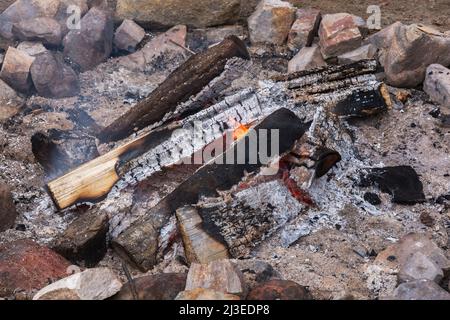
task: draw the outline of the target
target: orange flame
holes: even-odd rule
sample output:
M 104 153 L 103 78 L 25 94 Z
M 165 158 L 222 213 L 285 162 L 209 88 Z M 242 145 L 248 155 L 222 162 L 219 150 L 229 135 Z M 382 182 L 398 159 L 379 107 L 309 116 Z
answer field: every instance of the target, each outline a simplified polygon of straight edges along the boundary
M 249 130 L 249 127 L 246 126 L 242 124 L 239 124 L 237 128 L 233 131 L 233 139 L 236 140 L 237 140 L 245 136 Z

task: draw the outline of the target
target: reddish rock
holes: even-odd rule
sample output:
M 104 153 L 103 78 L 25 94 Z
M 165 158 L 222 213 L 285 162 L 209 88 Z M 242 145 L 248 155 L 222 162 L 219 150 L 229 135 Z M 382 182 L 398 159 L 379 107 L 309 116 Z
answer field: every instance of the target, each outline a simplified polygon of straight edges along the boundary
M 337 56 L 360 47 L 362 42 L 362 36 L 359 27 L 359 23 L 355 16 L 345 13 L 340 13 L 336 14 L 328 14 L 323 16 L 319 29 L 320 45 L 322 53 L 325 59 L 332 57 Z
M 83 72 L 92 69 L 109 58 L 112 50 L 113 36 L 113 21 L 109 12 L 94 6 L 80 21 L 81 27 L 79 30 L 75 29 L 70 31 L 64 38 L 63 42 L 64 50 L 64 56 L 68 58 L 74 63 L 78 65 Z
M 46 286 L 52 282 L 67 276 L 67 269 L 71 264 L 58 254 L 46 247 L 41 246 L 30 240 L 27 239 L 23 240 L 19 240 L 4 244 L 0 246 L 0 296 L 9 296 L 16 292 L 24 291 L 30 293 L 34 290 L 38 290 Z
M 62 39 L 62 35 L 60 23 L 54 19 L 47 17 L 40 17 L 35 19 L 25 20 L 13 25 L 12 32 L 15 38 L 22 41 L 37 41 L 41 42 L 45 44 L 57 46 L 61 44 Z
M 114 37 L 114 44 L 118 49 L 133 52 L 135 51 L 137 45 L 144 39 L 145 35 L 145 30 L 141 27 L 131 20 L 124 20 L 123 22 L 116 31 Z
M 276 280 L 271 280 L 264 283 L 255 287 L 247 296 L 247 300 L 311 300 L 312 298 L 306 288 L 300 285 L 295 282 L 287 280 L 282 280 L 274 279 Z
M 288 72 L 291 73 L 325 66 L 327 65 L 323 58 L 321 54 L 320 49 L 317 45 L 314 45 L 310 47 L 304 47 L 289 61 L 288 66 Z
M 0 73 L 0 78 L 4 81 L 10 86 L 14 89 L 22 93 L 28 93 L 32 87 L 32 83 L 30 75 L 30 68 L 34 60 L 34 58 L 30 56 L 26 53 L 17 49 L 10 47 L 7 52 Z
M 208 289 L 202 288 L 196 288 L 198 289 L 188 290 L 179 293 L 175 300 L 189 300 L 196 301 L 194 300 L 206 301 L 210 300 L 214 301 L 241 300 L 239 296 L 234 295 Z
M 133 280 L 138 300 L 174 300 L 177 295 L 184 290 L 186 283 L 186 279 L 187 275 L 182 273 L 169 273 L 165 274 L 150 275 L 138 278 Z M 135 300 L 130 283 L 126 283 L 122 288 L 120 292 L 111 298 L 114 300 Z
M 368 44 L 363 46 L 352 51 L 346 53 L 342 55 L 338 56 L 338 60 L 339 64 L 348 64 L 363 60 L 370 59 L 374 59 L 376 55 L 377 50 L 376 47 L 371 44 Z
M 315 35 L 317 34 L 321 18 L 320 10 L 314 9 L 298 9 L 296 15 L 296 19 L 289 33 L 288 38 L 288 45 L 291 50 L 301 49 L 303 47 L 312 45 Z
M 0 232 L 4 231 L 12 227 L 14 224 L 17 214 L 15 206 L 13 200 L 10 188 L 7 185 L 0 183 Z

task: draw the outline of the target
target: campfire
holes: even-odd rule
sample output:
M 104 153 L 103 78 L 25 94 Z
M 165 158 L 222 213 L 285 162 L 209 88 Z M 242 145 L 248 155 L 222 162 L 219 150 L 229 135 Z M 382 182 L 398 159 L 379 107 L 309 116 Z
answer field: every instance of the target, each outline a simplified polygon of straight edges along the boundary
M 82 299 L 338 299 L 350 295 L 355 298 L 416 298 L 425 292 L 432 298 L 448 298 L 448 258 L 449 202 L 448 120 L 450 35 L 426 26 L 397 22 L 380 30 L 354 14 L 329 14 L 314 8 L 298 8 L 282 0 L 263 0 L 243 19 L 219 5 L 223 15 L 202 17 L 208 28 L 181 10 L 178 22 L 161 20 L 140 7 L 141 17 L 131 17 L 126 5 L 117 5 L 114 14 L 106 2 L 82 6 L 79 29 L 72 29 L 62 11 L 68 3 L 61 1 L 56 16 L 44 16 L 27 1 L 17 0 L 0 14 L 0 137 L 0 280 L 0 297 L 46 299 L 76 297 Z M 110 283 L 93 296 L 94 289 L 70 288 L 71 280 L 93 288 Z M 29 19 L 11 18 L 23 10 L 38 15 Z M 18 267 L 30 257 L 38 265 Z M 419 289 L 412 284 L 426 279 Z M 60 297 L 61 288 L 71 293 Z M 121 23 L 114 27 L 113 15 Z M 52 268 L 41 267 L 48 261 Z

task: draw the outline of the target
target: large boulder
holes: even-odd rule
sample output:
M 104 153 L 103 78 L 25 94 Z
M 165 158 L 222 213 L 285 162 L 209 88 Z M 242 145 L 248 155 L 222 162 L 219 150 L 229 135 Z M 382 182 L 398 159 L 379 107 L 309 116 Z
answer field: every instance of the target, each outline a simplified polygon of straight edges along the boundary
M 112 49 L 113 37 L 114 33 L 113 26 L 113 21 L 108 11 L 93 6 L 89 11 L 80 21 L 81 27 L 79 30 L 71 30 L 65 37 L 63 41 L 64 49 L 64 55 L 74 63 L 80 67 L 81 71 L 86 71 L 92 69 L 104 61 L 110 56 Z
M 425 79 L 427 67 L 431 64 L 439 64 L 446 66 L 450 66 L 450 37 L 438 31 L 431 28 L 418 25 L 404 25 L 400 23 L 396 23 L 370 37 L 368 41 L 377 46 L 380 50 L 380 64 L 384 67 L 387 81 L 390 85 L 398 87 L 414 87 L 422 83 Z
M 345 13 L 338 13 L 336 14 L 328 14 L 323 16 L 319 29 L 320 45 L 323 56 L 326 58 L 334 57 L 355 49 L 361 46 L 362 40 L 362 35 L 359 29 L 362 27 L 360 19 L 353 15 Z
M 52 18 L 46 17 L 40 17 L 36 18 L 22 21 L 13 25 L 12 32 L 15 38 L 22 41 L 39 41 L 45 44 L 58 46 L 61 42 L 62 38 L 61 27 L 59 22 Z
M 252 43 L 267 43 L 281 45 L 285 43 L 292 25 L 294 22 L 296 15 L 296 9 L 288 2 L 277 0 L 262 0 L 257 7 L 255 11 L 248 19 L 248 24 L 250 35 L 250 39 Z
M 4 81 L 10 86 L 16 90 L 22 93 L 28 93 L 32 88 L 32 83 L 30 75 L 30 69 L 32 64 L 35 58 L 28 55 L 28 54 L 15 48 L 10 47 L 7 52 L 4 59 L 0 73 L 0 78 Z
M 39 95 L 51 98 L 61 98 L 74 96 L 79 94 L 80 88 L 78 76 L 72 68 L 64 63 L 63 58 L 61 55 L 47 51 L 37 56 L 31 66 L 31 76 L 35 87 Z
M 128 19 L 134 20 L 142 24 L 159 27 L 168 27 L 183 24 L 193 27 L 203 27 L 220 25 L 236 21 L 239 15 L 240 7 L 240 0 L 167 0 L 163 1 L 157 0 L 118 0 L 116 8 L 116 17 L 121 20 Z

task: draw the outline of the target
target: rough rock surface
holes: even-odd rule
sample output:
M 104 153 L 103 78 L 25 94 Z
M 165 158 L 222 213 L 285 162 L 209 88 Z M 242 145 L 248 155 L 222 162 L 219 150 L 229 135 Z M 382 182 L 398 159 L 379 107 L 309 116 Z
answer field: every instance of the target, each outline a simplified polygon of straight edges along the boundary
M 16 209 L 13 201 L 12 194 L 10 189 L 7 185 L 0 182 L 0 232 L 7 230 L 13 226 L 17 215 Z
M 303 70 L 314 69 L 312 68 L 322 67 L 327 65 L 322 56 L 320 49 L 318 45 L 311 45 L 313 46 L 303 48 L 289 61 L 288 68 L 288 72 L 291 73 Z
M 339 13 L 337 14 L 328 14 L 324 15 L 320 24 L 319 32 L 321 52 L 325 59 L 332 57 L 337 56 L 360 47 L 362 42 L 362 36 L 357 21 L 353 15 L 345 13 Z
M 40 42 L 23 41 L 15 48 L 26 53 L 30 56 L 34 57 L 42 53 L 47 51 L 47 50 L 44 45 Z
M 438 31 L 429 27 L 424 27 L 420 25 L 404 25 L 400 23 L 396 23 L 385 30 L 380 31 L 381 35 L 375 35 L 369 40 L 381 50 L 380 59 L 380 63 L 384 67 L 387 81 L 390 85 L 398 87 L 415 87 L 424 81 L 427 67 L 432 64 L 439 64 L 446 66 L 450 66 L 450 55 L 448 55 L 450 48 L 450 37 L 446 36 Z
M 186 291 L 192 290 L 198 288 L 210 289 L 221 292 L 244 296 L 247 289 L 245 285 L 241 271 L 229 260 L 217 260 L 210 263 L 202 265 L 200 264 L 192 264 L 189 270 L 186 282 Z
M 185 1 L 175 0 L 168 0 L 164 1 L 154 0 L 117 0 L 116 15 L 118 19 L 131 19 L 146 25 L 160 27 L 169 27 L 180 24 L 184 24 L 193 27 L 204 27 L 224 24 L 236 21 L 238 17 L 240 8 L 240 0 L 189 0 Z
M 258 5 L 255 11 L 248 19 L 248 24 L 251 43 L 267 43 L 281 45 L 285 42 L 287 38 L 292 25 L 295 19 L 295 15 L 296 9 L 288 2 L 277 0 L 262 0 Z
M 64 49 L 64 55 L 77 65 L 78 65 L 83 72 L 91 69 L 108 59 L 112 51 L 113 35 L 113 21 L 109 12 L 103 10 L 93 6 L 89 11 L 80 21 L 81 27 L 79 30 L 71 30 L 65 37 L 63 41 Z
M 187 290 L 179 293 L 175 299 L 176 300 L 217 300 L 221 301 L 226 300 L 240 300 L 240 297 L 235 295 L 209 289 L 201 288 L 191 290 Z
M 39 245 L 33 241 L 29 240 L 19 240 L 7 243 L 0 246 L 0 296 L 6 297 L 18 292 L 24 291 L 26 294 L 30 294 L 33 290 L 40 289 L 47 285 L 51 282 L 65 277 L 70 263 L 58 254 L 47 248 Z
M 393 299 L 404 300 L 450 300 L 450 293 L 446 291 L 433 281 L 427 280 L 417 280 L 413 281 L 404 283 L 397 287 L 394 293 Z
M 114 35 L 114 43 L 117 48 L 121 50 L 129 51 L 130 52 L 134 52 L 137 45 L 144 39 L 145 35 L 145 30 L 133 21 L 126 18 L 122 23 L 117 29 Z
M 311 296 L 306 288 L 292 281 L 275 279 L 274 280 L 270 280 L 257 286 L 251 290 L 247 297 L 248 300 L 310 300 Z
M 93 269 L 88 269 L 82 272 L 76 273 L 70 276 L 55 282 L 41 289 L 33 298 L 33 300 L 103 300 L 112 296 L 118 292 L 121 288 L 122 284 L 120 280 L 113 271 L 108 268 L 95 268 Z
M 310 46 L 313 42 L 314 38 L 317 34 L 318 30 L 320 24 L 321 16 L 320 10 L 316 9 L 298 9 L 296 13 L 296 19 L 288 35 L 288 45 L 291 50 L 296 50 L 300 49 L 305 46 Z
M 28 93 L 32 87 L 32 83 L 30 75 L 30 68 L 34 60 L 34 58 L 30 56 L 26 53 L 17 49 L 10 47 L 7 52 L 0 73 L 0 78 L 13 88 L 18 91 L 22 93 Z
M 64 63 L 63 58 L 61 55 L 47 51 L 37 56 L 31 66 L 30 72 L 35 87 L 39 95 L 46 97 L 57 98 L 61 98 L 75 96 L 79 94 L 80 88 L 78 76 L 72 68 Z
M 401 267 L 398 276 L 400 282 L 406 282 L 416 280 L 420 280 L 424 279 L 433 281 L 439 283 L 442 279 L 444 275 L 442 269 L 425 255 L 420 252 L 416 252 L 408 258 Z
M 18 96 L 14 89 L 7 85 L 4 81 L 0 80 L 0 122 L 8 119 L 18 113 L 23 102 L 23 99 Z
M 351 51 L 338 56 L 338 60 L 339 64 L 347 64 L 367 59 L 374 59 L 376 55 L 377 51 L 376 47 L 371 44 L 368 44 L 361 47 Z
M 41 42 L 45 44 L 57 46 L 61 44 L 62 38 L 62 34 L 61 27 L 59 22 L 52 18 L 46 17 L 40 17 L 36 18 L 22 21 L 13 25 L 12 32 L 15 38 L 22 41 L 37 41 Z
M 438 64 L 432 64 L 427 68 L 425 80 L 423 86 L 424 91 L 428 94 L 433 101 L 450 110 L 450 69 Z
M 164 274 L 149 275 L 133 279 L 134 285 L 138 300 L 174 300 L 180 292 L 184 290 L 186 283 L 186 274 L 182 273 L 162 273 Z M 122 288 L 112 299 L 115 300 L 132 300 L 136 299 L 133 294 L 133 290 L 130 283 L 126 283 Z

